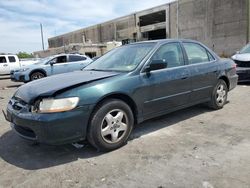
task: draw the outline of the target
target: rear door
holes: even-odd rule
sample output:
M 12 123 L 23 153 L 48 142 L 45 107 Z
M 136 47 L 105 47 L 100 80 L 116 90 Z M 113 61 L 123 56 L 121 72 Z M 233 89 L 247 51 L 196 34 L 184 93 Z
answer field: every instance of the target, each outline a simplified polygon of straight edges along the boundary
M 151 91 L 153 98 L 150 100 L 144 102 L 144 114 L 148 117 L 166 113 L 166 112 L 187 104 L 189 101 L 191 90 L 191 83 L 189 77 L 189 71 L 185 64 L 183 53 L 180 43 L 176 42 L 172 43 L 168 43 L 161 46 L 155 53 L 152 57 L 150 61 L 153 62 L 153 60 L 162 60 L 167 63 L 167 67 L 159 70 L 151 71 L 149 76 L 144 77 L 144 79 L 152 89 Z
M 6 56 L 0 56 L 0 74 L 9 74 L 10 72 L 9 64 L 7 60 Z
M 18 60 L 16 56 L 14 56 L 8 55 L 10 56 L 7 56 L 9 64 L 9 67 L 10 71 L 13 70 L 21 68 L 20 67 L 19 61 Z
M 216 58 L 212 56 L 212 54 L 205 48 L 199 44 L 198 43 L 188 42 L 183 42 L 183 45 L 187 56 L 188 62 L 189 63 L 188 67 L 190 71 L 191 81 L 192 85 L 191 102 L 198 102 L 210 98 L 213 88 L 216 83 L 218 74 L 218 66 Z
M 85 67 L 85 66 L 89 64 L 89 62 L 87 58 L 83 56 L 77 55 L 69 55 L 70 71 L 73 71 L 80 70 Z

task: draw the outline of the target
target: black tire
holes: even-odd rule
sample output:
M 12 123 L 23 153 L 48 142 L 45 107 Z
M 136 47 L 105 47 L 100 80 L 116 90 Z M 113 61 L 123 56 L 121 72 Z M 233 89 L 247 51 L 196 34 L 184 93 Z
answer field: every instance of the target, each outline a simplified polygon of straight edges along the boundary
M 118 148 L 126 144 L 129 137 L 133 128 L 134 122 L 134 117 L 130 107 L 124 102 L 120 100 L 116 99 L 111 99 L 105 101 L 97 107 L 92 116 L 89 125 L 88 129 L 87 138 L 91 145 L 95 147 L 99 151 L 110 151 Z M 122 117 L 120 121 L 117 120 L 119 116 Z M 120 130 L 126 127 L 126 130 Z M 112 115 L 111 121 L 109 120 Z M 115 140 L 117 134 L 117 140 Z M 121 124 L 123 126 L 118 126 Z M 103 135 L 108 134 L 105 136 Z
M 43 72 L 39 71 L 37 71 L 33 72 L 30 76 L 30 81 L 36 80 L 39 79 L 46 77 L 46 76 Z
M 224 80 L 220 79 L 219 78 L 218 82 L 214 88 L 213 91 L 211 99 L 212 100 L 208 103 L 209 107 L 215 110 L 222 109 L 225 104 L 227 100 L 228 90 L 227 84 L 226 84 Z M 219 96 L 218 91 L 222 89 L 220 88 L 223 88 L 223 93 L 224 95 Z

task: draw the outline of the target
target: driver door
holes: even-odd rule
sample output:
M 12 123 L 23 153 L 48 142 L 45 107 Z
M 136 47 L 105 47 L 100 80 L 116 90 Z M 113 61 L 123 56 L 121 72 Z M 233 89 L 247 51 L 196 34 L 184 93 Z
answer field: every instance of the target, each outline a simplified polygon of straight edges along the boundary
M 69 64 L 67 58 L 67 56 L 65 55 L 61 55 L 63 56 L 59 56 L 51 60 L 52 64 L 51 65 L 51 72 L 52 76 L 54 74 L 58 74 L 67 72 L 71 71 L 69 69 Z
M 155 53 L 150 60 L 150 63 L 157 61 L 161 61 L 166 63 L 166 68 L 150 71 L 149 75 L 144 77 L 144 78 L 148 85 L 151 89 L 151 93 L 152 99 L 144 102 L 144 115 L 148 117 L 152 117 L 163 114 L 176 108 L 186 105 L 189 101 L 191 90 L 191 82 L 189 78 L 190 74 L 185 64 L 182 48 L 180 44 L 176 42 L 172 43 L 167 43 L 162 45 Z

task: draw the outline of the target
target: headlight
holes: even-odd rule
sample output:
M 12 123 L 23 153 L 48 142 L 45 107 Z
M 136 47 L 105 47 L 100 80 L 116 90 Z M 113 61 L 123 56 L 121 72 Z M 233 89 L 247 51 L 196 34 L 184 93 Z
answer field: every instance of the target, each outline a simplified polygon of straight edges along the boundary
M 20 69 L 17 71 L 15 72 L 23 72 L 29 70 L 29 68 L 22 68 L 24 69 Z
M 69 98 L 55 99 L 51 98 L 43 99 L 39 104 L 38 109 L 36 111 L 39 113 L 46 113 L 63 112 L 68 111 L 74 109 L 77 105 L 79 101 L 79 98 L 77 97 L 73 97 Z

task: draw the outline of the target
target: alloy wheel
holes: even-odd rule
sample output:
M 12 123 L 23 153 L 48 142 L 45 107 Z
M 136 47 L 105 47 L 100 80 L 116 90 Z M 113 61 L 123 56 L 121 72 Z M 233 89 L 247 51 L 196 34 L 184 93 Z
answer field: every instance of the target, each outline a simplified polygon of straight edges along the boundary
M 44 74 L 39 72 L 32 74 L 31 80 L 35 80 L 40 79 L 44 77 Z
M 119 142 L 125 135 L 128 129 L 128 118 L 125 112 L 119 109 L 116 109 L 111 111 L 106 114 L 102 121 L 101 131 L 101 135 L 104 141 L 108 143 L 113 144 Z
M 227 92 L 226 91 L 226 87 L 222 84 L 220 84 L 217 88 L 216 96 L 216 100 L 219 105 L 223 105 L 226 99 L 226 96 Z

